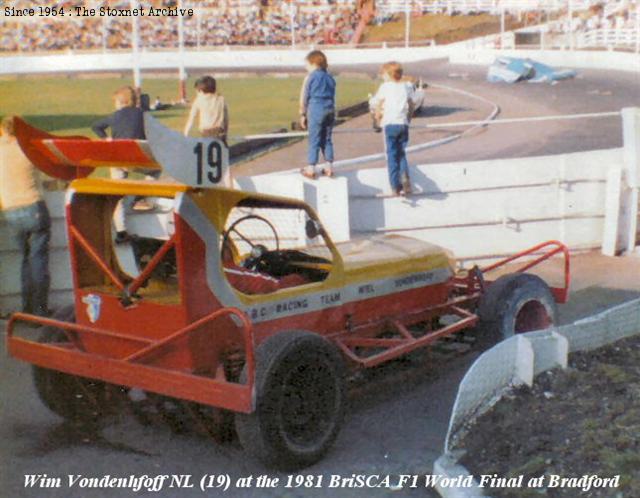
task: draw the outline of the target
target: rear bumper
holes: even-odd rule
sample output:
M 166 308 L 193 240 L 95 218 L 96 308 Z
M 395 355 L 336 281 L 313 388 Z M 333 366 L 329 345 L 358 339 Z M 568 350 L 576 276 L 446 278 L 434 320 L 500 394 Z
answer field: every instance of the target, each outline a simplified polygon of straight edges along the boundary
M 10 356 L 38 366 L 79 376 L 103 381 L 108 383 L 146 390 L 151 392 L 243 413 L 251 413 L 254 408 L 254 362 L 251 326 L 245 315 L 238 310 L 226 308 L 206 317 L 176 333 L 162 344 L 154 344 L 143 346 L 137 354 L 121 360 L 85 352 L 77 348 L 73 343 L 45 344 L 14 335 L 16 322 L 29 322 L 58 328 L 68 332 L 114 335 L 115 333 L 70 323 L 19 313 L 13 314 L 7 326 L 7 351 Z M 157 347 L 163 346 L 173 338 L 177 337 L 209 320 L 214 319 L 221 314 L 230 314 L 240 318 L 245 341 L 247 372 L 247 384 L 240 384 L 229 382 L 224 379 L 199 376 L 186 372 L 161 368 L 139 362 Z

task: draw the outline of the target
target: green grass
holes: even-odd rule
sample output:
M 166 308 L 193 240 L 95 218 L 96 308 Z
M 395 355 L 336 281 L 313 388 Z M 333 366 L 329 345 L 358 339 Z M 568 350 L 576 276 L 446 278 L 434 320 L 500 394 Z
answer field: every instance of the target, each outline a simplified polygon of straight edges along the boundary
M 500 29 L 500 17 L 487 14 L 450 16 L 442 14 L 430 14 L 417 17 L 412 17 L 410 23 L 410 33 L 411 41 L 435 40 L 437 44 L 445 44 L 494 33 L 498 33 Z M 362 42 L 398 42 L 404 40 L 405 32 L 405 15 L 398 15 L 394 20 L 378 26 L 368 26 L 363 36 Z M 507 16 L 507 29 L 513 29 L 520 26 L 510 16 Z
M 0 81 L 0 115 L 19 115 L 35 126 L 60 135 L 76 134 L 93 136 L 90 127 L 93 122 L 113 111 L 111 95 L 119 86 L 132 84 L 131 79 L 115 77 L 93 78 L 42 77 Z M 219 79 L 218 84 L 219 91 L 226 97 L 230 115 L 230 135 L 242 135 L 272 131 L 283 127 L 288 128 L 292 120 L 297 119 L 299 94 L 302 77 L 277 78 L 276 77 L 255 77 Z M 375 83 L 369 79 L 338 77 L 337 106 L 342 107 L 364 100 L 369 92 L 374 90 Z M 149 93 L 152 103 L 158 95 L 164 103 L 177 100 L 178 86 L 176 79 L 164 78 L 147 78 L 143 83 L 143 92 Z M 189 109 L 177 107 L 155 113 L 164 124 L 177 130 L 182 130 Z M 194 79 L 190 79 L 187 83 L 189 99 L 194 97 Z

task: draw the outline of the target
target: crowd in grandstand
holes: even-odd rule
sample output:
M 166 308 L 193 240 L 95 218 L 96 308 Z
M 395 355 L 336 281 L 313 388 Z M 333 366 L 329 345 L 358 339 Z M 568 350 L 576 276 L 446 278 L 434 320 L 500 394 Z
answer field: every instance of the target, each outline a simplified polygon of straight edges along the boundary
M 375 0 L 182 0 L 181 5 L 194 11 L 194 16 L 183 18 L 185 47 L 198 47 L 236 45 L 289 45 L 293 43 L 305 45 L 342 44 L 352 42 L 364 4 L 372 6 Z M 94 49 L 110 50 L 131 48 L 132 39 L 132 21 L 130 17 L 86 17 L 66 16 L 61 17 L 0 17 L 0 51 L 17 52 Z M 591 0 L 588 10 L 577 10 L 571 24 L 561 11 L 555 26 L 557 33 L 580 33 L 598 30 L 634 30 L 638 0 Z M 179 18 L 175 16 L 153 17 L 138 17 L 141 47 L 148 49 L 174 48 L 178 46 Z M 78 0 L 61 2 L 43 1 L 38 5 L 55 5 L 69 10 L 75 6 L 82 6 L 96 8 L 107 5 L 114 8 L 132 8 L 129 0 Z M 375 22 L 386 22 L 394 17 L 404 0 L 376 0 L 377 15 Z M 426 6 L 445 5 L 444 0 L 430 2 L 411 0 L 412 11 L 419 16 Z M 175 7 L 180 0 L 144 0 L 136 3 L 145 6 Z M 32 0 L 19 0 L 10 3 L 18 8 L 33 7 Z M 456 0 L 450 0 L 447 5 L 455 13 Z
M 184 38 L 186 47 L 221 45 L 287 45 L 293 42 L 300 44 L 319 44 L 350 43 L 358 21 L 358 2 L 354 0 L 309 0 L 305 1 L 277 0 L 208 0 L 195 2 L 184 0 L 183 5 L 194 9 L 194 16 L 184 18 Z M 67 16 L 62 18 L 50 17 L 0 18 L 0 50 L 9 52 L 22 51 L 97 49 L 119 49 L 131 47 L 132 33 L 132 20 L 127 17 L 85 17 Z M 138 17 L 141 46 L 145 48 L 165 48 L 176 47 L 178 43 L 179 17 Z M 115 8 L 131 8 L 131 3 L 125 0 L 109 2 L 86 0 L 48 3 L 68 10 L 77 5 L 95 8 L 105 5 Z M 140 1 L 140 5 L 176 6 L 177 0 Z M 32 2 L 20 1 L 12 3 L 19 8 L 32 6 Z

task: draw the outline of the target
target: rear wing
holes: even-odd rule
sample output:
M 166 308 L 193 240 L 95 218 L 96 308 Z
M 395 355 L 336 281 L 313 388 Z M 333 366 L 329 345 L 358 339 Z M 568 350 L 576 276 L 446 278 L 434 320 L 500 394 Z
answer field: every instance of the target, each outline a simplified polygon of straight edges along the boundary
M 20 118 L 15 118 L 15 131 L 18 142 L 24 153 L 36 167 L 51 177 L 66 180 L 73 180 L 87 177 L 97 168 L 103 167 L 145 171 L 158 170 L 180 183 L 197 188 L 212 188 L 225 185 L 228 181 L 229 152 L 224 143 L 214 138 L 201 138 L 185 137 L 181 134 L 166 127 L 146 112 L 144 118 L 146 140 L 117 139 L 113 140 L 92 139 L 80 136 L 59 136 L 51 134 L 30 125 Z

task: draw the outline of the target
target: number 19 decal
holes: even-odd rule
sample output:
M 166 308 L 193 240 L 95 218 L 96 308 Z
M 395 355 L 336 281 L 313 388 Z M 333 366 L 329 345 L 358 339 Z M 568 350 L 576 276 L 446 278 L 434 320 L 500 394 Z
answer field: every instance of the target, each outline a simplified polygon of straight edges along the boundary
M 206 171 L 206 181 L 212 184 L 216 184 L 221 180 L 222 174 L 222 148 L 218 142 L 210 142 L 206 149 L 206 167 L 204 163 L 203 151 L 204 147 L 203 143 L 198 143 L 193 150 L 196 155 L 197 165 L 197 174 L 196 181 L 197 185 L 202 185 L 205 179 L 204 176 Z

